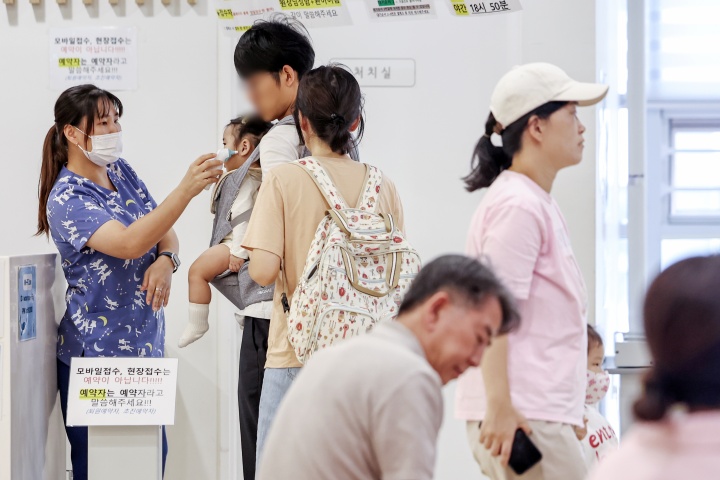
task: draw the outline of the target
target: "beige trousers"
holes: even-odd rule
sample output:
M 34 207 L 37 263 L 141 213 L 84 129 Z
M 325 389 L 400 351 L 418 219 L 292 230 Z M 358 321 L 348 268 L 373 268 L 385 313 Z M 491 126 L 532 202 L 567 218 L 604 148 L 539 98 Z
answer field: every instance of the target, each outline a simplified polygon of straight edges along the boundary
M 517 475 L 510 467 L 502 467 L 498 457 L 494 457 L 479 441 L 480 433 L 479 422 L 473 421 L 467 423 L 467 430 L 469 443 L 474 456 L 484 474 L 493 480 L 584 480 L 588 473 L 581 446 L 571 425 L 540 421 L 528 421 L 533 432 L 530 438 L 542 454 L 543 458 L 540 462 L 521 476 Z

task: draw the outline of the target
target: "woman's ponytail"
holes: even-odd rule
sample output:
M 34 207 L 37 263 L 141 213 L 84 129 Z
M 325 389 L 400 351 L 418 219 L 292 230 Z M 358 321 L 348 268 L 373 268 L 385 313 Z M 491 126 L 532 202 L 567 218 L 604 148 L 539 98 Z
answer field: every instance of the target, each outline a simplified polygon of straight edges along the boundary
M 645 378 L 644 382 L 645 386 L 642 396 L 635 401 L 633 408 L 636 419 L 643 421 L 658 421 L 664 418 L 670 408 L 671 408 L 675 401 L 663 386 L 655 371 L 651 370 Z
M 331 114 L 331 123 L 327 126 L 329 145 L 334 152 L 343 153 L 348 153 L 353 142 L 353 138 L 346 120 L 341 115 Z
M 490 113 L 485 126 L 485 133 L 480 138 L 475 147 L 471 167 L 471 173 L 462 179 L 466 185 L 466 189 L 471 192 L 483 188 L 489 187 L 502 171 L 510 167 L 512 163 L 512 157 L 507 154 L 502 146 L 494 146 L 491 140 L 491 137 L 495 131 L 498 124 L 493 114 Z
M 47 216 L 47 205 L 52 188 L 62 168 L 67 162 L 68 158 L 67 147 L 67 143 L 62 134 L 57 124 L 54 124 L 48 132 L 44 140 L 42 156 L 42 163 L 38 188 L 39 207 L 38 210 L 38 227 L 36 235 L 44 234 L 49 235 L 50 228 Z
M 503 171 L 511 167 L 513 156 L 521 150 L 523 134 L 531 117 L 536 116 L 542 119 L 546 119 L 555 112 L 565 106 L 568 102 L 549 102 L 535 109 L 507 126 L 499 124 L 492 113 L 488 117 L 485 127 L 485 132 L 478 142 L 475 148 L 471 165 L 471 173 L 462 179 L 466 185 L 466 189 L 471 192 L 483 188 L 489 187 L 499 175 Z M 502 146 L 495 146 L 490 139 L 494 132 L 502 137 Z

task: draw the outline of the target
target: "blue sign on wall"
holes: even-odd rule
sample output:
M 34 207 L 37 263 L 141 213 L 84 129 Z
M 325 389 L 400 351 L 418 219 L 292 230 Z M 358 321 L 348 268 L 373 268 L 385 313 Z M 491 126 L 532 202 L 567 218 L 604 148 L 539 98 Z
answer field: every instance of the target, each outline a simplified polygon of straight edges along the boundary
M 18 288 L 19 340 L 23 341 L 36 338 L 36 317 L 37 313 L 36 308 L 36 266 L 32 265 L 19 267 L 18 282 Z

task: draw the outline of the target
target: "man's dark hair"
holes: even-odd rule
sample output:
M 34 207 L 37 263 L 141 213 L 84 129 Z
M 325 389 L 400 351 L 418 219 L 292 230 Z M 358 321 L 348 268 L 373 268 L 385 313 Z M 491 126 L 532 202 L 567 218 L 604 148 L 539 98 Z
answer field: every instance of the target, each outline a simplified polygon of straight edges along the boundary
M 294 69 L 300 78 L 312 69 L 315 59 L 315 53 L 306 28 L 299 22 L 283 14 L 272 15 L 269 20 L 259 20 L 248 30 L 242 35 L 237 44 L 234 55 L 234 62 L 237 73 L 241 78 L 245 79 L 258 72 L 268 72 L 274 74 L 277 79 L 280 72 L 286 64 Z
M 501 283 L 490 268 L 475 259 L 461 255 L 446 255 L 438 258 L 424 266 L 409 289 L 400 308 L 399 315 L 409 312 L 417 307 L 437 292 L 446 291 L 460 301 L 474 307 L 478 306 L 490 298 L 497 298 L 500 303 L 503 317 L 499 333 L 507 333 L 515 328 L 519 322 L 519 316 L 513 296 Z

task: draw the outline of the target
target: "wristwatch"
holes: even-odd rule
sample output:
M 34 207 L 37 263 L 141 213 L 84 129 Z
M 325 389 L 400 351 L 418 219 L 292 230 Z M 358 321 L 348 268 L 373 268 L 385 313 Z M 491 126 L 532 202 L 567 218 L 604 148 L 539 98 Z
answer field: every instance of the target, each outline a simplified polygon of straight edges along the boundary
M 173 268 L 173 273 L 177 272 L 178 269 L 181 264 L 181 262 L 179 258 L 175 253 L 171 252 L 167 251 L 169 252 L 162 252 L 158 255 L 162 256 L 166 256 L 171 259 L 174 269 Z

